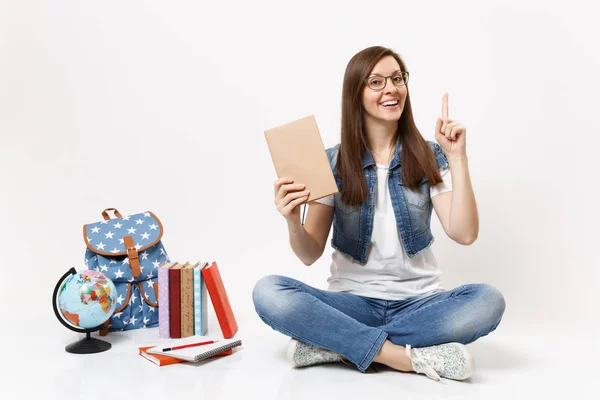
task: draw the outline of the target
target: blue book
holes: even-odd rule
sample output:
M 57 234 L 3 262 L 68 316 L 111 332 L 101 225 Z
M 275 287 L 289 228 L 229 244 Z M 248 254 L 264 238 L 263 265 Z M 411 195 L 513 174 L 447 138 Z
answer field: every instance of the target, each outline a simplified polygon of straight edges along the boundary
M 194 286 L 194 334 L 202 336 L 206 334 L 208 326 L 207 315 L 207 289 L 202 276 L 201 270 L 209 264 L 205 262 L 203 263 L 198 263 L 193 266 Z

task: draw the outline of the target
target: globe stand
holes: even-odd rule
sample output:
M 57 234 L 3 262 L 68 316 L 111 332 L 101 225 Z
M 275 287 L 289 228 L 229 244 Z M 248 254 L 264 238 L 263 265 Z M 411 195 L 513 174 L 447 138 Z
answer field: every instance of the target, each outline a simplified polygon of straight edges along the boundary
M 76 354 L 89 354 L 102 352 L 110 349 L 111 347 L 110 343 L 96 338 L 92 338 L 90 332 L 86 332 L 86 337 L 76 342 L 70 344 L 65 347 L 65 351 Z
M 65 347 L 65 351 L 76 354 L 90 354 L 102 352 L 109 350 L 112 346 L 109 342 L 91 337 L 91 332 L 97 331 L 101 329 L 103 325 L 89 329 L 84 329 L 75 327 L 67 323 L 60 315 L 57 304 L 58 300 L 57 296 L 61 285 L 68 276 L 76 274 L 76 270 L 73 267 L 62 276 L 56 285 L 53 294 L 53 309 L 56 316 L 64 326 L 73 331 L 86 334 L 85 338 L 70 344 Z

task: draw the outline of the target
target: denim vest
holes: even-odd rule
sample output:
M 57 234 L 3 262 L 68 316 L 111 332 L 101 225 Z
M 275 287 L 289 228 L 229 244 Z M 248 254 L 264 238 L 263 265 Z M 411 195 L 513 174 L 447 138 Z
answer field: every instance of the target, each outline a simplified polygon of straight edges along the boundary
M 377 174 L 375 162 L 372 155 L 368 150 L 363 159 L 363 171 L 369 191 L 367 201 L 357 205 L 350 206 L 341 202 L 342 180 L 336 169 L 337 157 L 339 150 L 339 144 L 326 150 L 327 155 L 339 192 L 334 197 L 333 235 L 331 243 L 333 248 L 347 255 L 354 261 L 362 265 L 366 264 L 371 245 L 377 184 Z M 426 175 L 419 183 L 417 189 L 411 190 L 404 186 L 402 182 L 401 157 L 401 143 L 397 141 L 394 156 L 390 164 L 388 185 L 397 226 L 399 237 L 407 254 L 411 258 L 427 248 L 435 241 L 430 229 L 430 223 L 433 206 L 430 197 L 430 186 Z M 439 144 L 428 141 L 436 158 L 439 169 L 448 168 L 448 159 Z

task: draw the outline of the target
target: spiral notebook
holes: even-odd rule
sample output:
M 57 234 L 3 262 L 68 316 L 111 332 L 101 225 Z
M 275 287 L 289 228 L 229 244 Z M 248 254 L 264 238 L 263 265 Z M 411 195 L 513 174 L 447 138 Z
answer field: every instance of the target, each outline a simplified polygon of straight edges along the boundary
M 153 348 L 147 349 L 145 353 L 162 355 L 177 358 L 191 362 L 198 362 L 239 346 L 243 343 L 240 339 L 218 339 L 218 341 L 214 343 L 200 346 L 168 351 L 163 351 L 164 348 L 184 345 L 189 343 L 200 342 L 208 339 L 206 337 L 194 336 L 185 341 L 175 341 L 171 343 L 162 344 Z

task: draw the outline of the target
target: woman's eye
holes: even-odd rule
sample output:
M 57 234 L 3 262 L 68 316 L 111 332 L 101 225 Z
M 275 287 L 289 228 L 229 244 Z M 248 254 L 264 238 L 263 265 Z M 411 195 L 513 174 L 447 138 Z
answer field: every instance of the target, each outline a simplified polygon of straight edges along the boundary
M 376 85 L 380 84 L 380 80 L 376 79 L 372 79 L 374 80 L 371 80 L 371 84 Z

